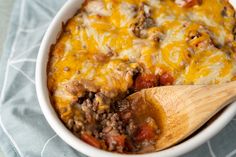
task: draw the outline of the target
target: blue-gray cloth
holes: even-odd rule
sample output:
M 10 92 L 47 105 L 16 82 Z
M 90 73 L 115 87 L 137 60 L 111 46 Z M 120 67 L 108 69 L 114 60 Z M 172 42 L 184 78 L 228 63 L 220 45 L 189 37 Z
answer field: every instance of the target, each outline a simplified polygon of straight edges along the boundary
M 37 53 L 44 33 L 52 19 L 61 6 L 65 3 L 66 0 L 16 0 L 14 6 L 11 18 L 10 27 L 2 58 L 0 64 L 0 88 L 1 92 L 0 107 L 0 122 L 1 126 L 0 133 L 0 146 L 4 152 L 6 157 L 82 157 L 83 155 L 72 148 L 60 139 L 50 127 L 44 117 L 40 109 L 36 95 L 35 86 L 35 65 Z M 236 157 L 236 118 L 215 137 L 197 149 L 183 156 L 185 157 Z

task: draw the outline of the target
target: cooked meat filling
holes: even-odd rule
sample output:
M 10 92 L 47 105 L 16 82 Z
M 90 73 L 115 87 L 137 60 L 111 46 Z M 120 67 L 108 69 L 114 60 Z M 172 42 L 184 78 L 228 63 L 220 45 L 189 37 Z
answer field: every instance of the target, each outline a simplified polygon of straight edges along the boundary
M 73 131 L 73 133 L 82 139 L 89 144 L 94 146 L 94 147 L 106 149 L 110 151 L 123 152 L 139 152 L 143 146 L 148 147 L 150 151 L 155 149 L 155 141 L 159 132 L 155 119 L 151 117 L 153 115 L 149 114 L 140 111 L 137 118 L 137 113 L 134 113 L 135 107 L 136 104 L 132 103 L 125 99 L 119 101 L 111 102 L 109 98 L 100 93 L 95 94 L 93 93 L 88 93 L 87 97 L 83 101 L 72 104 L 72 108 L 77 111 L 80 116 L 81 117 L 75 116 L 68 120 L 67 124 L 66 124 L 69 129 Z M 151 108 L 149 109 L 156 110 L 155 108 Z M 140 121 L 140 115 L 142 118 Z
M 85 142 L 97 148 L 120 153 L 143 153 L 155 151 L 158 141 L 158 137 L 161 132 L 161 127 L 155 115 L 159 112 L 154 106 L 137 101 L 131 103 L 126 97 L 143 89 L 167 85 L 190 84 L 215 84 L 228 82 L 236 79 L 236 30 L 235 11 L 227 0 L 91 0 L 85 2 L 77 13 L 64 25 L 63 30 L 55 45 L 51 49 L 48 65 L 48 87 L 51 101 L 60 118 L 70 131 Z

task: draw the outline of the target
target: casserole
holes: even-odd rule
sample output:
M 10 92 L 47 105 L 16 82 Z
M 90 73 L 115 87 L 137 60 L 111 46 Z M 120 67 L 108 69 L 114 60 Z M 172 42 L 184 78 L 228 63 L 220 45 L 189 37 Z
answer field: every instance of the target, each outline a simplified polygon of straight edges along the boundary
M 46 70 L 48 58 L 48 53 L 51 45 L 54 44 L 58 36 L 55 36 L 59 33 L 61 28 L 59 23 L 65 22 L 78 10 L 78 6 L 83 2 L 76 0 L 72 0 L 67 3 L 58 14 L 55 18 L 53 22 L 50 26 L 44 38 L 42 43 L 37 61 L 36 74 L 36 84 L 37 92 L 41 107 L 46 117 L 53 129 L 57 132 L 60 137 L 73 147 L 82 152 L 88 155 L 93 156 L 93 154 L 104 156 L 112 153 L 110 153 L 95 149 L 82 142 L 78 139 L 65 128 L 58 118 L 53 108 L 50 104 L 46 85 L 46 81 L 47 77 L 46 74 Z M 233 104 L 227 108 L 213 123 L 196 135 L 188 140 L 180 144 L 166 150 L 159 152 L 151 153 L 147 155 L 153 155 L 168 156 L 179 155 L 189 151 L 203 142 L 207 139 L 213 136 L 218 131 L 234 116 L 235 110 L 235 105 Z M 214 131 L 209 128 L 215 127 Z M 123 156 L 117 154 L 113 156 Z M 139 156 L 146 156 L 144 154 Z M 227 111 L 227 116 L 225 115 Z

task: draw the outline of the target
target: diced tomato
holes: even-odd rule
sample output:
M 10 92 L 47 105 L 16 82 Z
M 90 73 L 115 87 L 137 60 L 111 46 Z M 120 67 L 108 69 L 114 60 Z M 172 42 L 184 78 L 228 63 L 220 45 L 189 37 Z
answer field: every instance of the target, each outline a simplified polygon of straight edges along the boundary
M 151 126 L 146 123 L 143 124 L 138 128 L 137 133 L 135 137 L 135 141 L 140 142 L 141 142 L 145 140 L 150 140 L 154 138 L 156 134 L 155 133 L 155 129 L 151 127 Z
M 173 76 L 172 75 L 168 73 L 165 73 L 161 75 L 159 81 L 161 86 L 162 85 L 169 85 L 173 84 L 174 80 Z
M 139 90 L 147 88 L 155 87 L 158 86 L 158 76 L 151 74 L 142 74 L 144 75 L 139 75 L 136 79 L 134 83 L 134 88 L 135 90 Z
M 101 144 L 100 141 L 91 135 L 87 133 L 83 133 L 82 135 L 81 133 L 81 139 L 87 143 L 97 148 L 101 148 Z
M 125 143 L 125 136 L 123 135 L 117 135 L 115 136 L 111 136 L 111 139 L 114 141 L 116 141 L 118 147 L 119 146 L 124 147 Z
M 202 2 L 202 0 L 184 0 L 185 2 L 184 7 L 188 7 L 186 8 L 191 7 L 192 7 L 196 5 L 200 5 Z
M 125 143 L 125 137 L 126 139 L 125 135 L 110 135 L 112 136 L 108 135 L 108 143 L 116 143 L 117 147 L 118 146 L 124 147 Z
M 108 145 L 108 150 L 113 151 L 120 152 L 121 154 L 124 150 L 126 137 L 125 135 L 120 135 L 118 134 L 114 135 L 108 134 L 107 137 L 106 141 Z

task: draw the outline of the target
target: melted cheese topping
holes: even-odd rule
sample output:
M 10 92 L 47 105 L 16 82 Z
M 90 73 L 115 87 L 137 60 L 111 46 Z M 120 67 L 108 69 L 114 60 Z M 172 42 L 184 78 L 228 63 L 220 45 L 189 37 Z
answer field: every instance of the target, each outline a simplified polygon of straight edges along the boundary
M 161 74 L 166 71 L 170 73 L 174 76 L 175 80 L 174 84 L 206 84 L 227 82 L 233 80 L 235 76 L 235 53 L 236 45 L 233 34 L 233 29 L 235 25 L 234 10 L 226 0 L 203 0 L 202 4 L 187 8 L 178 6 L 173 0 L 93 0 L 86 3 L 76 16 L 70 19 L 66 25 L 63 32 L 51 52 L 50 60 L 48 66 L 48 87 L 51 94 L 52 101 L 61 116 L 65 121 L 71 114 L 70 104 L 79 97 L 83 96 L 85 91 L 100 92 L 109 97 L 113 98 L 127 91 L 133 84 L 133 73 L 136 69 L 141 68 L 143 73 Z M 133 28 L 140 12 L 150 13 L 150 17 L 154 22 L 151 26 L 145 27 L 141 31 L 146 35 L 139 37 L 134 33 Z M 73 94 L 70 89 L 73 84 L 80 85 L 80 88 Z M 143 10 L 139 8 L 143 5 Z

